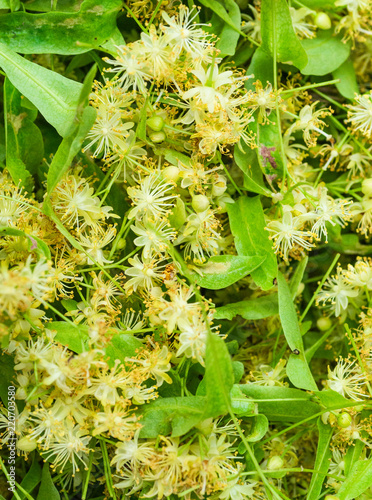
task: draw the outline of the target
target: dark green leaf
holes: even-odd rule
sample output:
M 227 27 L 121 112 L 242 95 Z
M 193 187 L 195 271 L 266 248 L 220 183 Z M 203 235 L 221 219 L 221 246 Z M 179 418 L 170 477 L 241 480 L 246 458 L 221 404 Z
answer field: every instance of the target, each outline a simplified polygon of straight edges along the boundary
M 302 336 L 300 331 L 296 309 L 293 300 L 289 287 L 282 273 L 278 272 L 277 282 L 278 280 L 278 290 L 279 314 L 283 330 L 288 344 L 292 351 L 298 350 L 302 354 L 304 350 Z
M 263 0 L 261 10 L 261 21 L 262 49 L 271 54 L 276 54 L 277 61 L 293 65 L 301 69 L 305 67 L 307 63 L 307 56 L 298 39 L 293 28 L 288 3 L 284 0 Z
M 261 46 L 255 50 L 253 57 L 247 71 L 247 75 L 253 75 L 253 77 L 245 82 L 245 87 L 249 90 L 256 90 L 253 84 L 256 80 L 260 80 L 263 86 L 265 87 L 267 83 L 273 84 L 274 80 L 273 59 L 271 55 L 261 48 L 263 47 Z
M 20 484 L 22 488 L 30 494 L 32 493 L 36 486 L 40 483 L 42 475 L 42 470 L 37 460 L 37 455 L 35 454 L 30 468 Z M 18 496 L 17 500 L 23 500 L 27 497 L 19 489 Z M 12 500 L 16 500 L 14 495 Z
M 13 85 L 38 108 L 48 122 L 57 129 L 58 133 L 63 137 L 70 133 L 72 124 L 76 114 L 76 110 L 82 86 L 80 83 L 68 79 L 55 72 L 49 70 L 25 59 L 9 49 L 6 45 L 0 43 L 0 65 Z
M 346 98 L 351 100 L 355 98 L 355 94 L 359 94 L 359 87 L 357 81 L 354 67 L 353 63 L 351 59 L 348 59 L 332 73 L 333 79 L 340 79 L 340 83 L 336 83 L 336 86 L 341 95 Z
M 257 414 L 257 405 L 249 399 L 247 397 L 241 390 L 239 385 L 234 385 L 230 393 L 231 397 L 231 407 L 234 413 L 240 417 L 247 416 L 253 416 Z
M 306 255 L 299 263 L 297 266 L 295 271 L 290 281 L 289 286 L 290 292 L 293 300 L 296 298 L 298 289 L 299 286 L 302 281 L 303 277 L 308 261 L 308 257 Z
M 316 472 L 313 473 L 307 494 L 306 500 L 318 500 L 321 492 L 322 486 L 328 470 L 331 456 L 330 443 L 334 429 L 329 425 L 325 425 L 319 418 L 317 423 L 319 434 L 317 450 L 314 468 Z
M 235 244 L 238 254 L 242 256 L 267 255 L 265 265 L 252 272 L 252 280 L 265 291 L 273 287 L 273 280 L 277 274 L 277 261 L 270 242 L 267 231 L 265 231 L 265 218 L 259 196 L 252 198 L 241 196 L 235 203 L 228 206 L 228 212 L 231 231 L 234 237 Z
M 223 5 L 216 0 L 200 0 L 200 3 L 214 12 L 230 27 L 234 30 L 240 33 L 240 24 L 236 25 L 234 21 L 229 15 Z
M 251 273 L 265 262 L 266 258 L 261 256 L 247 257 L 228 255 L 223 255 L 219 256 L 212 256 L 204 266 L 200 268 L 202 275 L 195 273 L 195 279 L 198 285 L 211 290 L 218 290 L 224 288 L 233 284 Z
M 366 443 L 365 443 L 359 439 L 353 441 L 353 443 L 348 449 L 345 456 L 345 475 L 348 476 L 350 471 L 354 466 L 355 463 L 359 460 L 362 453 L 366 445 Z
M 258 405 L 258 412 L 265 415 L 271 421 L 297 422 L 311 416 L 320 411 L 320 405 L 310 401 L 310 395 L 305 392 L 295 389 L 284 387 L 265 387 L 250 383 L 252 384 L 238 385 L 243 393 L 254 400 Z
M 232 319 L 237 315 L 241 315 L 244 319 L 255 320 L 266 318 L 278 314 L 278 298 L 277 293 L 249 300 L 242 301 L 217 308 L 215 316 L 216 319 Z
M 14 366 L 14 361 L 12 357 L 7 354 L 3 353 L 0 357 L 0 397 L 5 407 L 7 407 L 8 403 L 8 387 L 13 384 L 14 380 L 13 379 L 15 375 Z
M 359 460 L 355 463 L 346 479 L 342 484 L 337 494 L 339 500 L 352 500 L 358 497 L 368 489 L 372 486 L 372 458 L 366 460 Z
M 237 28 L 240 29 L 241 21 L 240 9 L 237 4 L 234 0 L 224 0 L 223 5 L 226 9 L 231 20 L 236 28 L 234 28 L 224 22 L 221 31 L 217 33 L 213 29 L 213 33 L 217 35 L 219 39 L 215 47 L 221 51 L 221 56 L 230 55 L 234 55 L 236 48 L 240 35 L 236 29 Z M 212 21 L 212 28 L 214 27 Z
M 271 192 L 265 185 L 261 169 L 258 160 L 257 153 L 257 149 L 252 149 L 245 144 L 242 145 L 238 144 L 234 146 L 234 159 L 236 163 L 245 175 L 244 176 L 244 187 L 248 190 L 258 194 L 262 194 L 266 196 L 271 196 Z
M 48 463 L 45 463 L 43 467 L 42 474 L 41 483 L 37 498 L 37 500 L 60 500 L 60 496 L 56 487 L 55 486 L 50 474 L 49 465 Z
M 270 122 L 264 124 L 259 122 L 257 126 L 258 158 L 262 171 L 270 183 L 275 179 L 284 177 L 282 176 L 286 168 L 283 163 L 281 150 L 282 134 L 278 124 L 277 118 L 274 114 L 274 110 L 269 116 Z
M 342 40 L 342 35 L 333 36 L 333 30 L 320 31 L 319 30 L 316 38 L 302 40 L 302 45 L 308 56 L 308 63 L 304 68 L 300 68 L 302 73 L 305 75 L 325 75 L 334 71 L 346 61 L 350 53 L 350 43 L 344 43 Z
M 116 27 L 116 17 L 121 5 L 121 0 L 85 0 L 81 5 L 79 11 L 66 13 L 56 11 L 40 14 L 33 14 L 21 11 L 0 16 L 0 32 L 2 33 L 1 42 L 10 49 L 25 54 L 42 53 L 69 54 L 77 54 L 89 51 L 92 48 L 97 47 L 111 37 Z
M 87 350 L 88 346 L 89 337 L 88 328 L 86 325 L 73 325 L 69 323 L 62 321 L 54 321 L 49 323 L 48 324 L 48 328 L 57 332 L 57 333 L 54 339 L 58 342 L 67 347 L 71 350 L 77 353 L 81 353 Z

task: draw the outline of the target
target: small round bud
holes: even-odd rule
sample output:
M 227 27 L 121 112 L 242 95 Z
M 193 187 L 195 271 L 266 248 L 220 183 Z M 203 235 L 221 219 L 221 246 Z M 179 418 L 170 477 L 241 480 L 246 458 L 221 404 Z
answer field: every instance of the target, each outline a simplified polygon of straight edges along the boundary
M 218 197 L 223 195 L 227 188 L 227 184 L 226 179 L 222 176 L 219 175 L 212 187 L 212 195 Z
M 166 138 L 166 136 L 164 132 L 160 131 L 158 132 L 154 132 L 149 135 L 151 141 L 155 143 L 159 143 L 163 142 Z
M 320 331 L 325 331 L 329 330 L 332 326 L 332 322 L 329 317 L 320 317 L 317 321 L 317 326 Z
M 283 459 L 279 456 L 272 456 L 268 461 L 267 466 L 267 470 L 274 471 L 283 468 L 284 463 Z
M 22 451 L 29 453 L 36 449 L 37 445 L 37 444 L 36 440 L 31 438 L 28 436 L 24 436 L 17 441 L 17 448 Z
M 180 170 L 178 167 L 174 166 L 167 166 L 169 167 L 165 167 L 162 171 L 162 175 L 164 179 L 168 181 L 172 181 L 176 182 L 179 177 L 180 171 Z
M 192 200 L 192 206 L 195 211 L 199 213 L 205 211 L 209 206 L 210 205 L 209 200 L 205 195 L 195 195 Z
M 332 23 L 330 17 L 324 12 L 319 12 L 316 16 L 314 20 L 315 25 L 320 29 L 324 30 L 328 30 L 332 27 Z
M 120 239 L 117 244 L 117 249 L 120 250 L 124 249 L 126 246 L 126 239 L 124 238 L 120 238 Z
M 163 129 L 164 125 L 164 121 L 162 117 L 161 116 L 157 116 L 155 115 L 148 119 L 146 123 L 149 128 L 156 132 L 159 132 Z
M 371 197 L 372 197 L 372 178 L 368 178 L 370 179 L 364 179 L 362 182 L 362 191 L 366 196 Z
M 337 420 L 338 426 L 342 428 L 346 428 L 350 426 L 352 422 L 352 418 L 351 415 L 347 412 L 343 412 L 338 416 Z
M 305 284 L 301 282 L 298 287 L 296 293 L 296 297 L 300 295 L 301 295 L 304 290 L 305 286 Z

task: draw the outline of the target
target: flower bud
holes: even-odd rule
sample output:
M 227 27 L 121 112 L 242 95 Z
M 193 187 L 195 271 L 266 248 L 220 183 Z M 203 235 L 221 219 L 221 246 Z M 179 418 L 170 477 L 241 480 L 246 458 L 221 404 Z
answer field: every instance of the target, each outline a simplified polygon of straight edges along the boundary
M 320 29 L 324 30 L 328 30 L 332 27 L 332 23 L 330 17 L 324 12 L 319 12 L 316 16 L 314 20 L 315 25 Z
M 218 197 L 223 195 L 227 188 L 227 186 L 226 179 L 222 176 L 220 174 L 213 185 L 212 190 L 212 195 Z
M 164 125 L 164 121 L 162 117 L 161 116 L 157 116 L 155 115 L 148 119 L 146 123 L 147 123 L 147 126 L 156 132 L 160 132 L 163 129 Z
M 163 142 L 166 138 L 166 136 L 164 132 L 160 131 L 156 132 L 154 132 L 149 135 L 151 141 L 155 143 L 159 143 Z
M 332 325 L 332 322 L 329 317 L 320 317 L 317 321 L 317 326 L 320 331 L 326 331 L 330 329 Z
M 338 426 L 342 428 L 346 428 L 350 426 L 352 422 L 352 418 L 351 415 L 347 412 L 343 412 L 338 416 L 337 420 Z
M 279 456 L 272 456 L 268 461 L 267 466 L 267 470 L 273 471 L 281 469 L 283 467 L 284 463 L 283 459 Z
M 165 180 L 170 181 L 176 182 L 178 180 L 180 172 L 180 170 L 178 167 L 174 166 L 168 166 L 162 170 L 162 175 Z
M 126 246 L 126 239 L 124 238 L 120 238 L 120 239 L 117 244 L 117 249 L 120 250 L 124 249 Z
M 372 178 L 368 178 L 370 179 L 364 179 L 362 182 L 362 191 L 366 196 L 371 197 L 372 197 Z
M 205 195 L 195 195 L 192 200 L 192 206 L 195 211 L 199 213 L 200 212 L 204 212 L 209 206 L 210 205 L 209 200 Z
M 24 436 L 17 441 L 17 448 L 22 451 L 29 453 L 36 449 L 37 445 L 37 444 L 36 440 L 31 438 L 28 436 Z

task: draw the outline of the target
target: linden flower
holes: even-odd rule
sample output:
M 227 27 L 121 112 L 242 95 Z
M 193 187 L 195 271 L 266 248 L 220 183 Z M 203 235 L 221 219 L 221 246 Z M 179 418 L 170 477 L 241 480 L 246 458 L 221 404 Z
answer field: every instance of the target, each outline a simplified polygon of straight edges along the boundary
M 205 50 L 211 46 L 209 39 L 212 37 L 199 27 L 208 25 L 204 24 L 199 24 L 194 22 L 194 19 L 198 16 L 199 12 L 194 6 L 189 10 L 185 5 L 181 4 L 179 7 L 178 15 L 170 18 L 168 14 L 164 11 L 162 13 L 163 20 L 169 25 L 162 27 L 170 44 L 172 45 L 177 57 L 184 50 L 194 58 L 203 56 Z
M 248 498 L 254 498 L 256 481 L 251 481 L 247 483 L 238 476 L 237 477 L 227 478 L 227 484 L 222 493 L 219 494 L 217 498 L 221 500 L 245 500 Z
M 255 92 L 250 91 L 248 94 L 249 98 L 248 104 L 250 109 L 252 110 L 252 113 L 258 109 L 259 113 L 260 121 L 264 123 L 269 120 L 267 117 L 276 106 L 278 104 L 282 101 L 277 92 L 273 91 L 272 85 L 269 82 L 265 88 L 262 87 L 262 83 L 258 81 L 254 84 L 256 89 Z
M 156 220 L 160 217 L 167 215 L 173 206 L 173 202 L 176 196 L 172 191 L 174 191 L 174 184 L 162 181 L 157 174 L 152 174 L 140 180 L 140 184 L 136 187 L 129 187 L 127 190 L 128 194 L 131 198 L 134 206 L 130 211 L 128 215 L 129 220 L 135 218 L 139 219 L 143 216 L 151 217 Z
M 97 262 L 101 267 L 105 263 L 111 263 L 112 261 L 105 258 L 104 254 L 102 249 L 106 246 L 115 238 L 116 234 L 116 230 L 113 226 L 106 229 L 97 228 L 94 226 L 93 230 L 88 233 L 86 229 L 84 233 L 78 235 L 79 243 L 85 248 L 88 255 L 87 259 L 87 263 L 91 265 Z
M 138 41 L 125 46 L 116 46 L 118 56 L 114 59 L 105 58 L 104 61 L 114 66 L 110 69 L 106 69 L 109 72 L 118 74 L 118 83 L 121 84 L 125 91 L 132 86 L 134 92 L 138 91 L 146 95 L 146 86 L 145 82 L 150 78 L 149 71 L 146 62 L 143 57 L 144 48 L 142 42 Z
M 346 280 L 345 274 L 340 267 L 337 270 L 337 275 L 329 278 L 324 285 L 324 287 L 318 294 L 317 299 L 317 303 L 322 302 L 331 302 L 329 307 L 334 311 L 336 316 L 340 315 L 342 310 L 345 310 L 348 306 L 348 299 L 357 296 L 359 292 L 350 284 Z
M 58 468 L 61 473 L 66 465 L 72 465 L 73 475 L 80 470 L 78 466 L 80 462 L 86 468 L 89 451 L 88 444 L 91 439 L 91 436 L 87 436 L 87 431 L 81 429 L 79 425 L 70 424 L 68 420 L 66 420 L 63 434 L 51 442 L 48 450 L 42 455 L 48 460 L 53 458 L 53 468 Z
M 369 261 L 360 260 L 356 262 L 355 267 L 349 264 L 348 269 L 345 273 L 345 277 L 348 282 L 354 287 L 361 287 L 359 288 L 367 287 L 368 290 L 372 290 L 372 268 Z
M 154 283 L 161 281 L 165 265 L 159 266 L 157 261 L 153 260 L 144 259 L 142 263 L 137 254 L 134 257 L 127 260 L 132 267 L 125 270 L 125 274 L 132 277 L 125 283 L 124 288 L 127 290 L 132 290 L 135 292 L 139 287 L 149 291 L 154 285 Z
M 27 206 L 26 203 L 26 198 L 22 194 L 22 189 L 19 188 L 12 183 L 8 185 L 0 186 L 0 226 L 13 226 L 17 222 L 20 217 L 25 211 Z M 0 177 L 0 182 L 4 182 L 4 176 Z
M 290 13 L 293 27 L 297 35 L 298 35 L 302 38 L 312 38 L 315 36 L 314 31 L 316 30 L 316 26 L 310 23 L 305 21 L 305 18 L 316 13 L 306 7 L 302 7 L 297 9 L 290 7 Z
M 372 138 L 372 93 L 362 95 L 358 95 L 355 97 L 356 105 L 346 105 L 349 109 L 347 122 L 351 122 L 353 127 L 354 131 L 359 131 L 368 138 Z
M 154 79 L 168 79 L 172 71 L 172 67 L 170 64 L 174 58 L 174 56 L 168 43 L 168 38 L 164 35 L 157 35 L 155 25 L 150 26 L 149 34 L 141 32 L 141 39 L 143 43 L 143 51 L 147 59 L 147 63 L 149 70 L 149 72 Z
M 123 123 L 121 117 L 121 112 L 118 111 L 113 114 L 107 110 L 102 110 L 98 113 L 96 121 L 86 138 L 92 141 L 88 143 L 83 150 L 85 152 L 98 142 L 95 152 L 93 153 L 93 157 L 98 156 L 103 150 L 103 157 L 106 158 L 111 151 L 116 151 L 121 145 L 126 134 L 126 131 L 133 127 L 134 123 L 132 122 Z
M 135 434 L 132 440 L 121 443 L 117 443 L 114 457 L 111 462 L 111 465 L 115 465 L 118 472 L 127 465 L 136 468 L 142 465 L 150 465 L 156 453 L 155 445 L 155 441 L 148 440 L 139 442 L 139 429 Z
M 296 245 L 308 250 L 315 246 L 308 239 L 313 235 L 308 231 L 304 231 L 299 228 L 303 227 L 304 222 L 302 218 L 297 216 L 293 217 L 291 211 L 286 211 L 283 216 L 282 221 L 270 221 L 267 226 L 267 230 L 273 234 L 268 237 L 274 241 L 274 248 L 275 252 L 280 254 L 287 261 L 290 250 Z
M 169 227 L 168 220 L 160 220 L 154 223 L 146 220 L 144 226 L 137 221 L 136 224 L 131 226 L 132 231 L 139 236 L 134 240 L 134 244 L 139 247 L 143 247 L 143 257 L 146 259 L 154 255 L 158 255 L 163 253 L 167 250 L 170 241 L 171 241 L 175 238 L 176 234 L 173 228 Z
M 172 356 L 172 353 L 168 351 L 168 347 L 164 345 L 160 350 L 160 346 L 155 346 L 151 352 L 145 350 L 140 353 L 137 358 L 126 358 L 126 361 L 130 361 L 139 364 L 138 373 L 147 378 L 154 378 L 158 387 L 162 385 L 164 381 L 171 385 L 173 379 L 166 373 L 171 369 L 170 360 Z
M 356 401 L 360 401 L 362 397 L 366 397 L 362 388 L 365 384 L 365 376 L 360 372 L 359 367 L 355 365 L 355 361 L 347 360 L 340 358 L 337 363 L 337 364 L 333 371 L 328 368 L 328 375 L 327 386 L 331 389 L 337 392 L 343 396 L 352 399 Z
M 180 322 L 179 325 L 181 332 L 178 338 L 179 346 L 176 355 L 177 357 L 184 355 L 188 358 L 194 359 L 204 367 L 204 361 L 207 337 L 208 332 L 207 327 L 203 321 L 197 316 L 193 316 L 191 321 Z
M 328 140 L 333 136 L 327 134 L 319 127 L 323 127 L 325 124 L 320 118 L 324 117 L 331 114 L 330 110 L 324 109 L 315 110 L 316 102 L 312 103 L 314 104 L 304 106 L 300 112 L 297 120 L 290 126 L 285 134 L 290 136 L 295 130 L 302 130 L 305 143 L 309 147 L 316 145 L 316 134 L 321 134 Z

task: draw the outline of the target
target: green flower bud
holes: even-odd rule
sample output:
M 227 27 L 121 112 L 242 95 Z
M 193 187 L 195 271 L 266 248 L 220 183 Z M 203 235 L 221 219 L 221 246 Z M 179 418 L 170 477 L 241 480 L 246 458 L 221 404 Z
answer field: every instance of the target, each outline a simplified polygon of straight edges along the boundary
M 324 12 L 319 12 L 316 16 L 314 20 L 315 25 L 320 29 L 324 30 L 328 30 L 332 27 L 332 23 L 330 17 Z
M 178 180 L 180 172 L 180 170 L 178 167 L 174 166 L 168 166 L 162 170 L 162 175 L 165 180 L 170 181 L 176 182 Z
M 24 436 L 17 441 L 17 448 L 22 451 L 29 453 L 36 449 L 37 445 L 36 439 L 32 439 L 28 436 Z
M 126 246 L 126 239 L 124 238 L 120 238 L 120 239 L 117 244 L 117 249 L 120 250 L 124 249 Z
M 204 195 L 195 195 L 192 200 L 192 206 L 195 211 L 199 213 L 199 212 L 203 212 L 209 207 L 210 203 L 208 198 Z
M 279 456 L 272 456 L 268 461 L 267 466 L 267 470 L 274 471 L 283 468 L 284 462 L 284 460 Z
M 157 116 L 155 115 L 148 119 L 146 123 L 147 123 L 147 126 L 156 132 L 160 132 L 163 129 L 164 125 L 164 121 L 162 117 L 161 116 Z
M 350 426 L 352 422 L 352 418 L 351 415 L 347 412 L 343 412 L 338 416 L 337 420 L 338 426 L 342 428 L 346 428 Z
M 332 325 L 332 322 L 329 317 L 320 317 L 317 321 L 317 326 L 320 331 L 326 331 L 330 329 Z
M 212 195 L 218 197 L 223 195 L 227 188 L 227 184 L 226 180 L 223 176 L 219 175 L 216 181 L 213 185 L 212 190 Z
M 362 182 L 362 191 L 366 196 L 371 197 L 372 197 L 372 178 L 368 178 L 370 179 L 364 179 Z
M 158 132 L 154 132 L 149 135 L 151 141 L 155 143 L 159 143 L 163 142 L 166 138 L 166 136 L 164 132 L 160 131 Z

